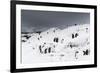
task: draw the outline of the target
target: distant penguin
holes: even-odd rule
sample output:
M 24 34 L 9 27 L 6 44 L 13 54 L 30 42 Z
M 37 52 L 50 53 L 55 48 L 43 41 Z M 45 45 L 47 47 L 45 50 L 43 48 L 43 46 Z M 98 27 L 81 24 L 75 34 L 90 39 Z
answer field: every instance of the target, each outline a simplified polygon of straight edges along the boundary
M 83 55 L 89 55 L 89 50 L 88 49 L 84 51 L 83 50 Z
M 47 48 L 44 50 L 44 54 L 47 54 L 48 49 Z
M 75 36 L 76 38 L 78 35 L 78 33 L 76 33 Z
M 52 31 L 55 32 L 55 30 Z
M 42 36 L 39 37 L 42 38 Z
M 41 44 L 39 47 L 40 53 L 43 53 L 42 50 Z
M 77 25 L 76 23 L 75 26 Z
M 51 53 L 51 47 L 48 48 L 48 53 Z
M 61 43 L 63 43 L 64 39 L 63 40 L 62 38 Z
M 72 34 L 72 40 L 74 38 L 74 34 Z
M 53 41 L 58 43 L 59 39 L 58 38 L 54 38 L 54 40 Z
M 76 51 L 75 54 L 75 58 L 78 59 L 77 54 L 80 52 Z
M 37 39 L 40 40 L 40 38 Z
M 88 32 L 88 28 L 86 28 L 86 32 Z

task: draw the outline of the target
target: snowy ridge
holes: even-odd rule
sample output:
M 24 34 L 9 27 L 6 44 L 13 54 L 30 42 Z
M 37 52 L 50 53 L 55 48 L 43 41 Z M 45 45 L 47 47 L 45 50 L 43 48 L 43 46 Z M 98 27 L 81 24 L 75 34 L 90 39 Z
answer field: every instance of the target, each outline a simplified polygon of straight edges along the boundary
M 22 63 L 35 63 L 48 62 L 52 62 L 69 61 L 78 61 L 89 60 L 90 49 L 89 47 L 90 43 L 89 38 L 89 24 L 85 24 L 83 25 L 77 25 L 68 27 L 62 30 L 58 28 L 51 28 L 46 31 L 40 33 L 36 33 L 28 34 L 28 37 L 30 37 L 23 42 L 22 40 Z M 23 37 L 22 38 L 23 40 Z

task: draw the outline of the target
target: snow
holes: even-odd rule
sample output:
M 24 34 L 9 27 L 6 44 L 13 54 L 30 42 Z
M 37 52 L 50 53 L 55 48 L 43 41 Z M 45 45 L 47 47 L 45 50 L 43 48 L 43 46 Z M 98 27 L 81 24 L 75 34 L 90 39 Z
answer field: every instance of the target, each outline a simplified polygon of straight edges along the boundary
M 26 38 L 22 36 L 22 39 L 26 41 L 24 43 L 22 40 L 22 63 L 25 64 L 41 63 L 52 62 L 60 62 L 65 61 L 63 62 L 72 61 L 85 61 L 90 59 L 90 55 L 91 51 L 89 47 L 90 47 L 89 34 L 90 36 L 89 32 L 90 28 L 89 30 L 89 24 L 85 24 L 81 25 L 71 26 L 64 29 L 60 29 L 56 27 L 52 28 L 49 29 L 40 33 L 41 34 L 35 33 L 27 34 L 25 35 L 31 36 L 27 39 L 24 39 Z M 39 46 L 41 46 L 41 51 L 43 52 L 40 52 L 40 50 Z M 72 35 L 73 33 L 74 37 L 73 39 Z M 56 41 L 54 41 L 54 38 L 56 38 Z M 21 34 L 24 35 L 26 34 Z M 88 50 L 87 52 L 85 51 Z M 57 39 L 58 37 L 58 41 Z

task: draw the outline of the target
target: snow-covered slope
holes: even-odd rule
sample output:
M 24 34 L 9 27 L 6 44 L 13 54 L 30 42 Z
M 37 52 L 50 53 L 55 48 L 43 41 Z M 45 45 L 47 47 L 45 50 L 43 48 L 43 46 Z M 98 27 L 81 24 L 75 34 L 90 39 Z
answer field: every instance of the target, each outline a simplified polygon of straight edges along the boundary
M 28 36 L 30 35 L 30 37 L 24 42 L 22 42 L 22 63 L 26 63 L 24 64 L 30 63 L 34 63 L 49 62 L 53 62 L 70 61 L 80 61 L 89 60 L 90 55 L 90 51 L 89 44 L 90 46 L 89 37 L 89 24 L 85 24 L 83 25 L 71 26 L 66 28 L 62 30 L 56 27 L 48 29 L 49 30 L 39 33 L 33 33 L 28 35 Z M 23 37 L 22 38 L 23 40 Z

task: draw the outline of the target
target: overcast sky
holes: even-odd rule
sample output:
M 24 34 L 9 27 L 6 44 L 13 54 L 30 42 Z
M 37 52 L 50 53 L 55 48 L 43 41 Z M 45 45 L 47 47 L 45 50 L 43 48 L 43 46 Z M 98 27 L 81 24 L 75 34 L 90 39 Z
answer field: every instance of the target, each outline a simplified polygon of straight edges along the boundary
M 63 29 L 69 26 L 71 26 L 75 24 L 90 24 L 90 14 L 88 13 L 82 13 L 68 12 L 62 12 L 48 11 L 43 11 L 29 10 L 21 10 L 21 27 L 22 25 L 21 29 L 22 27 L 22 32 L 29 32 L 40 31 L 44 31 L 50 28 L 54 27 L 58 27 L 59 29 Z

